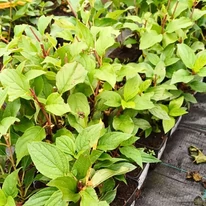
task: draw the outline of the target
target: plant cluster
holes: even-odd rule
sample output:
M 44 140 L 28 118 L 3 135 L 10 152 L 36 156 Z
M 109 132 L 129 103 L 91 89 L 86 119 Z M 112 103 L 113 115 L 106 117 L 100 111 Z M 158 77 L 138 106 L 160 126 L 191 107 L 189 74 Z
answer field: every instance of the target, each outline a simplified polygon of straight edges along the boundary
M 83 206 L 94 205 L 104 206 L 108 205 L 115 199 L 117 187 L 116 181 L 125 181 L 125 174 L 148 162 L 160 162 L 153 156 L 145 152 L 144 148 L 135 148 L 135 142 L 140 138 L 147 138 L 150 134 L 161 132 L 168 133 L 174 125 L 177 117 L 187 113 L 186 103 L 195 102 L 194 92 L 206 92 L 206 84 L 200 80 L 206 76 L 206 53 L 205 49 L 206 13 L 205 1 L 184 0 L 154 1 L 146 0 L 103 1 L 99 0 L 37 1 L 32 2 L 15 0 L 12 4 L 0 3 L 0 12 L 2 11 L 0 34 L 0 58 L 1 63 L 0 84 L 0 169 L 1 173 L 0 206 L 7 205 L 11 206 L 16 204 L 28 206 L 79 205 Z M 54 15 L 50 13 L 62 4 L 67 8 L 68 16 Z

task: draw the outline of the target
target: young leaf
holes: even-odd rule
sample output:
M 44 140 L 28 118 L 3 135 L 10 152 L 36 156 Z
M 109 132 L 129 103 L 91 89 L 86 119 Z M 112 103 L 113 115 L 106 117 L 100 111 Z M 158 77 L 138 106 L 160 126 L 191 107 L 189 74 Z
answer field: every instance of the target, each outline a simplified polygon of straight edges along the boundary
M 62 116 L 64 114 L 68 112 L 70 112 L 71 109 L 70 108 L 68 104 L 66 103 L 64 103 L 64 101 L 60 94 L 56 92 L 51 94 L 47 98 L 45 107 L 47 111 L 58 116 Z
M 180 57 L 183 62 L 186 66 L 188 68 L 193 69 L 193 67 L 196 61 L 196 57 L 194 52 L 190 47 L 183 43 L 182 44 L 178 44 L 177 46 L 177 50 Z
M 95 77 L 99 79 L 100 80 L 102 80 L 107 82 L 114 88 L 116 81 L 116 74 L 112 66 L 113 65 L 111 65 L 107 63 L 107 64 L 105 63 L 100 69 L 96 70 L 95 75 Z
M 75 151 L 76 149 L 74 141 L 71 137 L 64 135 L 61 136 L 56 138 L 56 144 L 57 148 L 58 148 L 65 153 L 72 155 L 75 155 Z
M 98 198 L 96 192 L 92 187 L 88 187 L 84 190 L 81 190 L 79 194 L 80 194 L 81 198 L 80 206 L 98 206 L 98 201 L 99 203 Z
M 178 98 L 171 101 L 170 100 L 169 106 L 169 110 L 171 110 L 173 108 L 180 108 L 182 105 L 184 101 L 184 97 L 182 96 Z
M 120 132 L 109 132 L 107 133 L 100 138 L 98 144 L 97 148 L 101 150 L 108 151 L 115 149 L 124 141 L 128 139 L 133 135 L 129 134 L 128 134 Z
M 96 42 L 95 45 L 96 50 L 99 56 L 101 56 L 101 57 L 105 55 L 106 50 L 110 47 L 115 43 L 115 37 L 112 37 L 112 32 L 111 34 L 112 30 L 111 32 L 112 27 L 108 27 L 108 28 L 103 29 L 105 30 L 100 31 L 99 36 L 99 37 Z
M 172 117 L 171 116 L 169 120 L 163 120 L 162 124 L 163 122 L 163 126 L 164 132 L 166 134 L 168 132 L 174 127 L 175 123 L 175 119 Z
M 142 163 L 142 159 L 141 154 L 139 150 L 139 149 L 136 148 L 132 146 L 125 146 L 127 147 L 122 147 L 119 149 L 122 154 L 128 158 L 131 159 L 137 163 L 141 168 L 143 167 Z
M 76 181 L 73 177 L 67 176 L 63 177 L 59 177 L 55 179 L 50 181 L 47 185 L 52 187 L 56 187 L 61 191 L 63 195 L 63 199 L 67 201 L 71 201 L 76 202 L 79 200 L 80 196 L 77 192 L 77 179 Z
M 38 20 L 37 27 L 41 35 L 43 35 L 46 29 L 51 21 L 53 17 L 54 16 L 49 16 L 45 17 L 43 14 Z
M 142 95 L 142 96 L 137 95 L 134 100 L 135 104 L 135 105 L 134 109 L 137 110 L 141 110 L 152 109 L 154 106 L 153 102 L 150 100 L 150 97 Z
M 204 51 L 206 50 L 202 51 L 197 54 L 197 58 L 194 65 L 193 70 L 196 74 L 197 73 L 206 65 L 206 51 Z
M 149 110 L 151 114 L 160 119 L 169 120 L 170 118 L 168 114 L 160 105 L 156 105 L 154 108 L 150 109 Z
M 177 70 L 177 71 L 173 73 L 171 81 L 171 84 L 175 84 L 179 82 L 187 83 L 191 81 L 192 79 L 193 81 L 194 76 L 195 75 L 193 75 L 189 72 L 188 71 L 183 69 L 181 69 Z
M 9 101 L 12 101 L 20 97 L 28 100 L 31 99 L 29 88 L 30 90 L 30 87 L 29 82 L 24 75 L 20 73 L 13 69 L 6 69 L 2 71 L 0 75 L 0 81 L 2 85 L 6 88 L 8 88 Z
M 18 192 L 17 183 L 18 185 L 18 173 L 20 169 L 13 171 L 12 173 L 7 176 L 3 183 L 2 188 L 2 189 L 4 193 L 7 197 L 10 196 L 14 198 L 17 196 Z
M 65 176 L 68 174 L 69 170 L 69 165 L 67 157 L 64 153 L 55 146 L 47 143 L 41 142 L 33 142 L 29 144 L 28 145 L 28 150 L 32 160 L 34 163 L 37 169 L 41 173 L 45 176 L 49 178 L 54 179 L 58 177 Z
M 45 206 L 45 204 L 47 201 L 57 189 L 52 187 L 46 187 L 48 188 L 44 188 L 40 190 L 29 198 L 24 204 L 24 206 Z
M 17 118 L 15 117 L 6 117 L 2 119 L 0 123 L 0 137 L 3 135 L 5 135 L 12 124 L 17 121 L 17 122 L 21 121 Z
M 88 171 L 92 164 L 90 158 L 90 156 L 88 154 L 84 153 L 82 154 L 81 154 L 75 162 L 73 166 L 71 171 L 75 176 L 78 180 L 85 178 L 88 172 Z
M 170 22 L 167 26 L 166 29 L 167 33 L 173 33 L 173 32 L 183 28 L 186 28 L 192 25 L 193 23 L 189 18 L 183 17 L 178 18 L 180 19 L 175 19 Z
M 147 32 L 146 32 L 141 36 L 140 41 L 140 47 L 139 45 L 140 50 L 143 50 L 149 48 L 153 46 L 157 43 L 161 42 L 163 37 L 162 34 L 158 34 L 155 30 L 151 30 Z
M 206 83 L 205 82 L 197 81 L 193 81 L 195 82 L 191 82 L 189 85 L 194 91 L 199 92 L 206 92 Z
M 46 202 L 44 206 L 55 206 L 53 205 L 58 206 L 66 206 L 69 204 L 67 203 L 62 198 L 62 192 L 60 191 L 55 191 L 51 196 Z
M 141 82 L 141 78 L 138 76 L 136 76 L 132 78 L 127 80 L 125 85 L 124 88 L 124 98 L 126 101 L 130 100 L 135 97 L 138 93 L 140 91 L 139 86 Z
M 85 80 L 87 72 L 84 67 L 80 64 L 76 62 L 71 62 L 73 63 L 68 63 L 63 66 L 58 72 L 56 76 L 56 84 L 58 89 L 61 94 L 71 89 L 76 85 L 80 83 L 83 83 Z
M 134 123 L 131 117 L 127 115 L 121 115 L 117 117 L 114 117 L 113 122 L 113 126 L 115 130 L 119 130 L 125 133 L 131 134 L 134 128 Z
M 76 139 L 75 144 L 78 152 L 80 151 L 89 149 L 93 147 L 96 147 L 97 142 L 101 135 L 101 131 L 103 127 L 103 124 L 101 123 L 97 123 L 99 124 L 92 125 L 86 128 L 80 132 Z
M 76 115 L 78 115 L 82 114 L 84 116 L 83 118 L 88 116 L 90 113 L 90 107 L 86 96 L 82 93 L 73 93 L 75 94 L 71 94 L 68 99 L 68 103 L 71 109 L 71 112 Z
M 184 108 L 173 108 L 169 111 L 169 115 L 173 117 L 181 116 L 187 113 L 186 109 Z
M 0 206 L 4 206 L 6 204 L 7 200 L 7 198 L 3 190 L 1 188 L 0 190 Z
M 8 196 L 6 204 L 3 206 L 16 206 L 16 204 L 14 198 L 12 196 Z
M 117 92 L 113 91 L 104 91 L 100 93 L 97 97 L 97 99 L 103 99 L 105 100 L 104 104 L 110 107 L 117 107 L 121 106 L 121 97 Z
M 44 128 L 38 126 L 35 126 L 28 128 L 21 137 L 17 139 L 15 151 L 17 158 L 17 164 L 19 163 L 24 156 L 29 155 L 28 149 L 27 148 L 27 144 L 32 142 L 35 141 L 39 141 L 43 140 L 46 136 L 46 134 Z
M 130 163 L 122 162 L 123 163 L 118 163 L 114 164 L 108 169 L 101 169 L 95 172 L 95 173 L 91 179 L 91 183 L 93 187 L 94 188 L 106 180 L 114 176 L 119 175 L 125 174 L 135 169 L 136 167 Z
M 140 150 L 142 159 L 142 162 L 147 163 L 157 163 L 162 161 L 160 160 L 159 159 L 155 157 L 150 154 L 147 153 L 142 150 Z

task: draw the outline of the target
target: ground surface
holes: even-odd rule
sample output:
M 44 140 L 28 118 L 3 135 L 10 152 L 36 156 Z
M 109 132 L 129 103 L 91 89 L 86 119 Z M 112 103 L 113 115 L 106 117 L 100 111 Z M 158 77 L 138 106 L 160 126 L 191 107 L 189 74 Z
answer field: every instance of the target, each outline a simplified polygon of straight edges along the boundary
M 198 94 L 197 97 L 199 103 L 195 104 L 191 107 L 190 113 L 184 116 L 178 128 L 174 134 L 170 138 L 168 142 L 164 153 L 162 157 L 162 164 L 157 165 L 155 169 L 149 172 L 148 176 L 144 185 L 142 189 L 140 198 L 136 202 L 136 206 L 194 206 L 194 199 L 198 196 L 202 196 L 202 193 L 206 191 L 202 185 L 202 184 L 197 182 L 186 180 L 186 171 L 199 171 L 200 174 L 206 178 L 206 163 L 197 165 L 198 164 L 194 164 L 188 152 L 188 147 L 192 145 L 204 150 L 203 151 L 206 155 L 206 94 Z M 201 203 L 200 206 L 205 204 Z

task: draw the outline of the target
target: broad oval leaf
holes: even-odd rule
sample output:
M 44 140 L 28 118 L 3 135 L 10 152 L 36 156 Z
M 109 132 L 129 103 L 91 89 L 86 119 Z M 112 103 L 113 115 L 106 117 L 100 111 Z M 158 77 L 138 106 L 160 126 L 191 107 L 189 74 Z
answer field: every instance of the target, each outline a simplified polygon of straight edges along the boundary
M 63 93 L 71 89 L 76 85 L 80 83 L 83 83 L 85 80 L 87 72 L 84 67 L 80 64 L 76 62 L 71 62 L 73 63 L 68 63 L 63 66 L 58 72 L 56 76 L 56 84 L 58 89 L 60 93 Z
M 27 144 L 34 141 L 39 141 L 43 140 L 46 136 L 46 134 L 44 128 L 38 126 L 35 126 L 28 128 L 21 137 L 17 139 L 16 145 L 15 152 L 17 156 L 17 165 L 23 157 L 27 155 L 29 155 L 28 149 L 27 148 Z
M 182 69 L 181 69 L 177 70 L 177 71 L 173 73 L 171 81 L 171 84 L 175 84 L 179 82 L 187 83 L 193 80 L 194 79 L 194 75 L 192 75 L 189 71 Z
M 76 139 L 76 140 L 75 144 L 78 152 L 80 151 L 89 149 L 93 147 L 96 147 L 98 140 L 99 139 L 101 135 L 101 131 L 103 127 L 103 124 L 101 123 L 97 123 L 99 124 L 92 125 L 86 128 L 80 132 Z
M 56 187 L 61 191 L 63 195 L 63 199 L 67 201 L 71 201 L 76 202 L 79 200 L 80 196 L 77 192 L 77 180 L 72 177 L 68 176 L 64 176 L 66 177 L 59 177 L 55 179 L 50 181 L 47 185 L 49 186 Z
M 125 133 L 131 134 L 133 131 L 134 127 L 134 123 L 132 119 L 129 115 L 121 115 L 118 117 L 114 117 L 113 122 L 113 126 L 115 130 L 119 130 Z
M 28 150 L 32 160 L 34 163 L 37 169 L 41 173 L 45 176 L 49 178 L 54 179 L 58 177 L 66 176 L 68 174 L 69 170 L 69 163 L 66 155 L 60 150 L 55 146 L 44 142 L 33 142 L 28 144 Z
M 46 105 L 45 107 L 47 111 L 58 116 L 62 116 L 64 114 L 68 112 L 70 112 L 70 108 L 68 104 L 66 103 L 64 103 L 64 101 L 60 94 L 56 92 L 51 94 L 50 94 L 47 99 L 46 101 Z
M 187 68 L 188 68 L 192 69 L 196 61 L 196 57 L 194 52 L 190 47 L 183 43 L 182 44 L 178 44 L 177 46 L 177 50 L 180 57 L 183 62 Z
M 97 148 L 101 150 L 108 151 L 115 149 L 124 141 L 128 139 L 133 135 L 129 134 L 128 134 L 120 132 L 109 132 L 107 133 L 100 138 L 98 144 Z
M 51 196 L 46 202 L 44 206 L 66 206 L 69 204 L 67 203 L 62 198 L 62 192 L 60 191 L 55 191 Z
M 53 187 L 46 187 L 48 188 L 44 188 L 40 190 L 29 198 L 24 204 L 24 206 L 45 206 L 45 204 L 55 191 L 57 191 L 57 189 Z
M 141 50 L 143 50 L 149 48 L 153 46 L 157 43 L 161 42 L 163 37 L 162 34 L 158 34 L 155 30 L 150 30 L 150 31 L 143 33 L 141 38 L 140 39 L 140 46 L 139 46 Z
M 155 107 L 149 110 L 151 114 L 160 119 L 169 120 L 170 118 L 168 114 L 160 105 L 156 105 Z

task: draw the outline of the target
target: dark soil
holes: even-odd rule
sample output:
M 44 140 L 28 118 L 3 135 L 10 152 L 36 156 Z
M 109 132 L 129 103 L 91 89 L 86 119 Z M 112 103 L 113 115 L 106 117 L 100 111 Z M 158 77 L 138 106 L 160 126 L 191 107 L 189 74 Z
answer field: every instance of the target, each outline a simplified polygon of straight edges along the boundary
M 141 137 L 140 139 L 136 141 L 135 146 L 139 148 L 140 147 L 145 147 L 149 149 L 155 150 L 159 150 L 162 146 L 167 138 L 167 136 L 162 132 L 158 133 L 151 133 L 148 137 L 144 138 L 146 137 Z
M 119 182 L 117 190 L 117 194 L 116 199 L 109 205 L 112 206 L 130 206 L 132 202 L 136 199 L 136 191 L 138 194 L 137 185 L 138 187 L 138 183 L 131 179 L 127 178 L 127 185 L 123 182 Z

